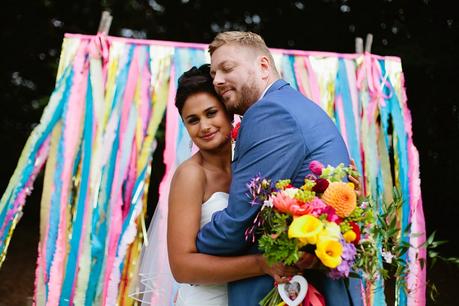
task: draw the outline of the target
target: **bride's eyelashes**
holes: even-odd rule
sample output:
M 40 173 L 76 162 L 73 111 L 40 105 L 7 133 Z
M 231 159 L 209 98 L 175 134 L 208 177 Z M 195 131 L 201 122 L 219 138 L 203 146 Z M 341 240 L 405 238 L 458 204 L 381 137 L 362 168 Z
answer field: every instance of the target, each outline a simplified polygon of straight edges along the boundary
M 205 114 L 207 118 L 212 118 L 216 116 L 219 111 L 220 110 L 216 109 L 212 108 L 205 111 Z M 189 115 L 186 121 L 188 124 L 193 125 L 199 123 L 200 120 L 198 116 L 192 115 L 190 117 Z
M 200 121 L 199 120 L 196 116 L 191 116 L 187 118 L 186 122 L 191 125 L 196 124 Z
M 218 110 L 216 109 L 212 109 L 207 111 L 207 116 L 208 118 L 212 118 L 215 117 L 218 112 Z

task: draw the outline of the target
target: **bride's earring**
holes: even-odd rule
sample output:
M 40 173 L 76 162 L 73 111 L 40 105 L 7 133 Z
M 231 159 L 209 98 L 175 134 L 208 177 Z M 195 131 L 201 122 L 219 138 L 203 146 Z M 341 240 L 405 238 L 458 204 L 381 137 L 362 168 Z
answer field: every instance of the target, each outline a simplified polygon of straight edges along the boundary
M 189 145 L 189 150 L 192 150 L 193 146 L 193 142 L 194 141 L 190 140 Z

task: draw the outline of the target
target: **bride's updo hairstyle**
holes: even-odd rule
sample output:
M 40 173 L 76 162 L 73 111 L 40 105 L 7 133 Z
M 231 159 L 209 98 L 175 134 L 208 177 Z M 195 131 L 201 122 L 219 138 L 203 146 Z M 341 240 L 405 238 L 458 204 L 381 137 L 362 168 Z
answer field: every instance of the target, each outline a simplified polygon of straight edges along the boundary
M 175 104 L 181 116 L 185 102 L 188 98 L 194 94 L 204 92 L 209 94 L 213 96 L 222 104 L 222 101 L 220 97 L 216 92 L 213 85 L 213 81 L 210 75 L 210 64 L 204 64 L 198 68 L 194 66 L 189 70 L 184 73 L 178 80 L 178 86 L 175 99 Z

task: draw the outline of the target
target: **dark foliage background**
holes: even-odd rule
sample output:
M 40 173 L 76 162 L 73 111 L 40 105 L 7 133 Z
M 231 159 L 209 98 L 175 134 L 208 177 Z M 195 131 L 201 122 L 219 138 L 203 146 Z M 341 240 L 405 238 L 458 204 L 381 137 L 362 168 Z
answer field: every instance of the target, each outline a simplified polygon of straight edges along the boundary
M 372 33 L 374 37 L 372 52 L 376 54 L 400 56 L 402 60 L 413 123 L 414 141 L 419 150 L 424 208 L 429 233 L 436 229 L 439 237 L 450 242 L 440 250 L 446 256 L 459 256 L 459 244 L 456 233 L 459 210 L 456 196 L 459 148 L 458 72 L 459 68 L 459 15 L 452 0 L 439 1 L 423 0 L 300 0 L 296 1 L 278 0 L 255 1 L 169 0 L 114 0 L 110 1 L 4 0 L 0 14 L 1 39 L 2 43 L 0 62 L 0 142 L 2 146 L 0 164 L 0 192 L 4 191 L 17 163 L 20 153 L 31 130 L 37 123 L 53 89 L 63 36 L 66 32 L 92 34 L 96 33 L 102 9 L 110 10 L 114 18 L 109 34 L 119 36 L 176 41 L 208 43 L 220 31 L 233 29 L 253 31 L 263 35 L 269 47 L 354 53 L 355 37 Z M 0 305 L 29 305 L 33 289 L 33 279 L 38 238 L 39 206 L 41 182 L 39 177 L 34 192 L 26 205 L 23 219 L 15 232 L 7 259 L 0 272 Z M 451 265 L 438 264 L 429 271 L 429 279 L 441 290 L 437 305 L 455 305 L 453 276 L 459 271 Z M 160 147 L 155 155 L 157 171 L 153 173 L 150 196 L 152 205 L 156 202 L 155 190 L 162 174 Z

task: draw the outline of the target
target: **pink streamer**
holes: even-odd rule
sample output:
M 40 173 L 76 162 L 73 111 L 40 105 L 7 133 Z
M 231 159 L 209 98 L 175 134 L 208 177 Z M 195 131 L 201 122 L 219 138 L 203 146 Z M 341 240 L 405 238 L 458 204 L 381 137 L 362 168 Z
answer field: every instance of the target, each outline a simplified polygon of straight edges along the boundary
M 133 145 L 131 149 L 130 160 L 126 181 L 125 191 L 123 201 L 122 218 L 124 221 L 126 217 L 132 204 L 131 201 L 133 194 L 132 194 L 136 179 L 137 175 L 137 159 L 136 138 L 134 135 Z
M 49 149 L 50 138 L 48 137 L 41 146 L 37 153 L 37 156 L 33 170 L 23 188 L 19 192 L 14 202 L 12 209 L 7 212 L 6 219 L 8 222 L 5 222 L 0 230 L 0 236 L 3 236 L 6 226 L 10 221 L 14 219 L 18 212 L 24 205 L 26 198 L 31 192 L 33 188 L 33 184 L 38 174 L 42 169 L 48 155 Z
M 425 220 L 423 211 L 420 184 L 419 161 L 419 156 L 418 152 L 414 146 L 411 137 L 408 139 L 409 187 L 410 196 L 411 220 L 412 226 L 411 233 L 416 234 L 420 234 L 419 236 L 413 235 L 410 236 L 410 244 L 416 247 L 419 247 L 426 241 L 426 233 Z M 425 305 L 426 301 L 426 269 L 419 264 L 419 259 L 426 259 L 426 248 L 419 248 L 418 251 L 411 247 L 408 254 L 409 258 L 409 273 L 407 279 L 407 286 L 410 291 L 408 298 L 408 305 Z M 418 258 L 416 258 L 416 252 L 418 252 Z
M 55 253 L 50 272 L 49 291 L 48 301 L 47 305 L 51 306 L 58 305 L 59 301 L 64 273 L 64 262 L 67 250 L 66 246 L 67 240 L 67 222 L 66 211 L 70 187 L 74 158 L 80 137 L 85 100 L 85 96 L 88 76 L 88 69 L 83 69 L 86 62 L 85 54 L 88 43 L 81 43 L 74 65 L 74 85 L 72 89 L 64 122 L 65 126 L 63 138 L 64 140 L 64 162 L 62 177 L 62 186 L 60 214 L 60 221 Z
M 356 73 L 355 65 L 353 62 L 349 60 L 345 60 L 345 64 L 347 76 L 352 103 L 352 107 L 356 125 L 356 127 L 360 127 L 360 120 L 359 107 L 358 94 L 356 84 L 356 76 L 355 71 Z M 357 139 L 359 139 L 359 135 L 357 135 Z M 356 128 L 356 131 L 358 131 L 358 128 Z
M 125 173 L 120 173 L 123 169 L 120 168 L 123 156 L 123 145 L 130 112 L 139 74 L 138 68 L 139 48 L 136 47 L 132 60 L 124 94 L 120 123 L 120 132 L 119 130 L 120 139 L 117 157 L 117 166 L 114 173 L 113 180 L 110 203 L 110 219 L 108 235 L 108 246 L 106 258 L 106 267 L 103 280 L 104 281 L 102 299 L 102 305 L 107 305 L 107 301 L 113 300 L 113 294 L 118 293 L 112 291 L 108 292 L 110 281 L 110 276 L 112 273 L 114 260 L 115 260 L 119 237 L 121 232 L 123 219 L 122 216 L 122 206 L 123 202 L 121 194 L 122 182 L 125 177 Z
M 344 113 L 343 106 L 342 96 L 337 96 L 335 100 L 335 108 L 338 114 L 339 121 L 340 125 L 341 134 L 345 142 L 347 147 L 349 148 L 349 146 L 347 138 L 347 133 L 345 117 Z
M 45 258 L 42 254 L 42 250 L 40 242 L 39 242 L 38 246 L 37 255 L 38 256 L 37 263 L 35 270 L 34 289 L 34 305 L 37 305 L 39 290 L 44 288 L 39 288 L 40 278 L 41 273 L 46 276 L 45 271 L 41 271 L 43 270 L 41 268 L 46 266 L 44 258 Z
M 320 105 L 321 104 L 321 100 L 320 89 L 319 84 L 318 84 L 315 71 L 313 69 L 308 57 L 306 57 L 305 60 L 305 65 L 307 69 L 309 80 L 309 85 L 312 97 L 311 99 L 315 102 Z
M 51 138 L 49 136 L 42 145 L 39 150 L 37 154 L 37 160 L 41 163 L 37 163 L 37 167 L 33 170 L 32 176 L 33 178 L 31 183 L 30 179 L 28 183 L 32 184 L 36 177 L 43 167 L 49 152 Z M 46 267 L 45 260 L 46 257 L 42 257 L 41 246 L 39 242 L 38 247 L 38 252 L 37 265 L 35 271 L 34 292 L 34 296 L 36 300 L 38 294 L 37 290 L 40 273 L 40 267 Z M 44 269 L 43 273 L 45 277 L 44 281 L 47 281 L 46 269 Z M 46 246 L 46 238 L 44 242 Z
M 427 262 L 425 261 L 424 267 L 421 267 L 419 259 L 427 260 L 427 253 L 425 248 L 421 247 L 426 241 L 426 228 L 422 202 L 420 175 L 419 168 L 419 154 L 413 143 L 412 134 L 412 123 L 411 114 L 408 108 L 406 101 L 405 91 L 403 91 L 403 95 L 400 102 L 403 108 L 404 120 L 404 125 L 408 138 L 407 144 L 408 154 L 408 164 L 409 168 L 408 172 L 410 199 L 410 211 L 412 227 L 411 232 L 420 235 L 416 237 L 410 236 L 410 244 L 420 249 L 416 250 L 411 247 L 408 254 L 409 258 L 409 274 L 407 278 L 407 283 L 410 293 L 408 296 L 408 305 L 425 305 L 426 301 L 426 266 Z M 402 84 L 404 84 L 403 75 L 402 73 Z M 416 252 L 418 252 L 418 259 L 416 257 Z
M 141 87 L 142 87 L 141 94 L 141 99 L 139 107 L 139 111 L 141 115 L 141 119 L 142 124 L 141 129 L 142 131 L 146 131 L 148 126 L 148 122 L 151 117 L 152 110 L 150 105 L 151 103 L 151 97 L 156 93 L 151 93 L 150 87 L 150 83 L 152 78 L 150 69 L 145 68 L 150 66 L 148 62 L 150 57 L 145 55 L 145 63 L 141 63 L 140 67 L 144 67 L 142 72 Z
M 168 100 L 166 111 L 166 139 L 177 139 L 178 127 L 178 112 L 175 107 L 174 99 L 175 95 L 175 66 L 172 64 L 171 68 L 170 81 Z M 163 156 L 165 167 L 165 176 L 169 173 L 174 170 L 173 167 L 175 163 L 176 149 L 176 145 L 175 141 L 167 141 Z M 164 189 L 163 185 L 162 187 L 163 181 L 160 186 L 160 190 Z M 163 194 L 167 196 L 167 193 Z
M 310 95 L 309 90 L 310 89 L 304 86 L 307 86 L 303 84 L 308 83 L 307 80 L 303 80 L 300 76 L 300 69 L 303 67 L 299 67 L 300 63 L 300 61 L 304 62 L 305 60 L 305 58 L 298 58 L 298 60 L 295 60 L 294 69 L 295 74 L 295 78 L 296 78 L 299 90 L 303 95 L 308 96 Z

